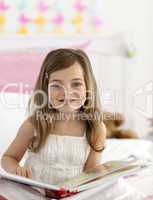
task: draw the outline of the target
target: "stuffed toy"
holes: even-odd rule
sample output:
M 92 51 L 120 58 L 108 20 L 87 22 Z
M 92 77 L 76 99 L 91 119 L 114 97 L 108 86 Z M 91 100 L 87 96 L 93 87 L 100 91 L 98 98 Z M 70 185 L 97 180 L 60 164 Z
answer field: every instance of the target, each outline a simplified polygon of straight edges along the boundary
M 124 115 L 120 114 L 121 113 L 116 113 L 104 112 L 103 115 L 103 121 L 106 127 L 107 131 L 107 138 L 129 138 L 133 139 L 131 138 L 137 139 L 138 137 L 138 136 L 136 132 L 130 129 L 128 129 L 126 130 L 121 127 L 125 122 L 125 120 Z

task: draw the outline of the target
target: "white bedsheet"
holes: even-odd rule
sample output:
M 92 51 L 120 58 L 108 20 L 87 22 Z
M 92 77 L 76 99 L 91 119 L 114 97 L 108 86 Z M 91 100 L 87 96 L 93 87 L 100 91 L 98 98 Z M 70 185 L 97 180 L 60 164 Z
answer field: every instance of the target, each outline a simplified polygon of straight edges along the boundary
M 72 197 L 66 198 L 64 199 L 71 200 L 85 200 L 83 199 L 94 200 L 100 199 L 105 200 L 132 200 L 134 194 L 134 200 L 136 200 L 136 195 L 138 200 L 143 199 L 149 195 L 153 195 L 153 167 L 150 167 L 142 172 L 137 176 L 130 177 L 119 182 L 104 191 L 99 187 L 95 189 L 89 191 L 83 192 Z M 145 140 L 124 140 L 111 139 L 107 141 L 106 148 L 103 153 L 102 160 L 103 162 L 114 159 L 121 159 L 126 157 L 129 155 L 133 154 L 138 156 L 147 158 L 152 159 L 153 157 L 153 143 L 149 141 Z M 31 190 L 28 186 L 21 185 L 0 179 L 0 194 L 2 194 L 10 200 L 36 200 L 34 199 L 41 200 L 46 199 L 40 195 L 35 191 Z M 122 195 L 127 193 L 127 191 L 132 191 L 130 198 Z
M 136 175 L 134 176 L 132 176 L 126 179 L 127 183 L 129 183 L 130 186 L 134 188 L 139 192 L 140 192 L 145 195 L 152 195 L 153 197 L 153 166 L 149 167 L 149 168 L 142 171 Z

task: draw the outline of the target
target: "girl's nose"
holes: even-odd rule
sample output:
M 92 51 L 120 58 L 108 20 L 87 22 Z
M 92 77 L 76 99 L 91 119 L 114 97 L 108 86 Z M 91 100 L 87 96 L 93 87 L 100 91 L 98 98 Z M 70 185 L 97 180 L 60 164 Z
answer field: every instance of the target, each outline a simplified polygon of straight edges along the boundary
M 71 87 L 72 86 L 66 85 L 65 84 L 60 92 L 59 93 L 61 97 L 62 95 L 64 99 L 67 99 L 72 95 L 73 91 Z
M 76 98 L 80 98 L 80 93 L 77 93 L 79 92 L 72 88 L 69 88 L 67 92 L 67 99 Z
M 73 91 L 70 85 L 67 85 L 65 88 L 66 92 L 65 90 L 66 94 L 67 96 L 68 94 L 68 98 L 72 93 Z

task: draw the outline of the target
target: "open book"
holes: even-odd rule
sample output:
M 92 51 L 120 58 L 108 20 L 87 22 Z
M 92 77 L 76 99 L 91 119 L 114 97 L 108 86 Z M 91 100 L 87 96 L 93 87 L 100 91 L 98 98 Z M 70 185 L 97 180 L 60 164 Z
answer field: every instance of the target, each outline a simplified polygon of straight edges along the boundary
M 52 194 L 52 198 L 60 198 L 68 196 L 71 196 L 79 192 L 81 192 L 95 187 L 100 186 L 103 188 L 114 183 L 118 180 L 118 178 L 126 176 L 131 175 L 145 168 L 149 165 L 148 162 L 139 159 L 133 156 L 131 156 L 126 159 L 122 160 L 116 160 L 107 162 L 97 166 L 96 167 L 85 172 L 83 172 L 79 175 L 61 183 L 54 185 L 44 183 L 33 180 L 23 177 L 5 172 L 4 170 L 0 169 L 0 178 L 9 179 L 9 180 L 17 182 L 28 185 L 33 187 L 46 189 L 50 190 L 51 194 Z

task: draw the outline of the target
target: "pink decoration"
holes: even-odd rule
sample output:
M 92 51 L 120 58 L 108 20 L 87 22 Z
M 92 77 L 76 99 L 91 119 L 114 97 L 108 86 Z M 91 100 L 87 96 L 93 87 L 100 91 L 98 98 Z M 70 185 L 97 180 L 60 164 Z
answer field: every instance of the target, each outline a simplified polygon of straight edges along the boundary
M 5 4 L 6 3 L 2 0 L 0 2 L 0 11 L 4 11 L 4 12 L 9 9 L 9 6 Z
M 83 4 L 82 0 L 77 0 L 74 6 L 75 8 L 78 12 L 82 12 L 86 10 L 87 8 L 88 7 L 84 4 Z
M 58 15 L 54 17 L 52 21 L 52 23 L 54 23 L 56 25 L 60 25 L 64 23 L 64 18 L 63 14 L 56 14 Z
M 102 24 L 102 20 L 99 18 L 95 16 L 94 18 L 93 16 L 93 23 L 95 27 L 100 27 Z
M 49 8 L 49 7 L 44 1 L 40 0 L 38 4 L 38 10 L 40 10 L 42 12 L 46 12 Z
M 30 22 L 30 21 L 29 17 L 24 14 L 21 14 L 21 16 L 19 18 L 20 23 L 23 25 L 25 25 Z

